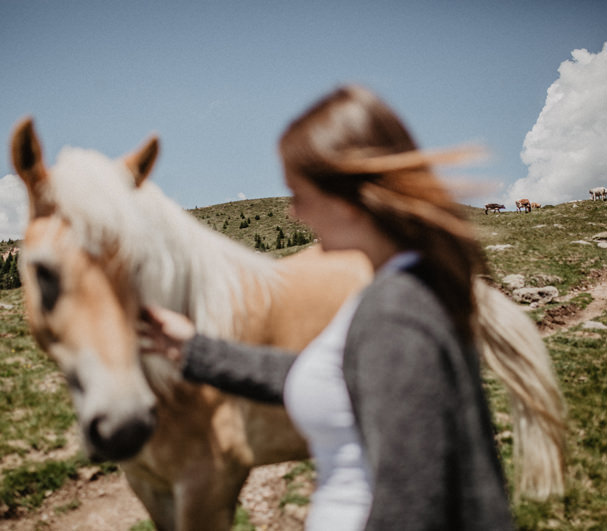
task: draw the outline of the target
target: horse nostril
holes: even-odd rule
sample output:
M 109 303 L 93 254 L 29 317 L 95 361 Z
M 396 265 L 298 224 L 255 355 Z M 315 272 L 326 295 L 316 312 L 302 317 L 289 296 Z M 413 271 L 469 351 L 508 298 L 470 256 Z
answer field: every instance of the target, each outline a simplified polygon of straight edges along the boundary
M 116 425 L 112 425 L 111 420 L 107 415 L 99 415 L 92 419 L 88 428 L 88 438 L 97 455 L 105 460 L 119 461 L 131 458 L 138 453 L 151 436 L 155 427 L 156 415 L 151 411 L 138 417 L 128 419 Z
M 99 415 L 92 419 L 89 425 L 88 432 L 88 436 L 90 441 L 94 447 L 98 448 L 102 448 L 104 445 L 104 439 L 101 435 L 99 429 L 101 424 L 106 417 L 105 415 Z

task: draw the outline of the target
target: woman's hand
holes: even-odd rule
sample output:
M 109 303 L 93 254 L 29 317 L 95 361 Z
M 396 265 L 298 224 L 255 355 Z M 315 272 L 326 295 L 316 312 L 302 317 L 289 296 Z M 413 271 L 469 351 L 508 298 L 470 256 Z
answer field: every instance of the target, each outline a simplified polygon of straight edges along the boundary
M 181 314 L 170 310 L 158 307 L 149 307 L 142 310 L 141 322 L 138 332 L 140 353 L 145 355 L 154 354 L 159 354 L 179 365 L 182 360 L 182 348 L 185 342 L 193 338 L 196 332 L 194 325 L 188 318 Z

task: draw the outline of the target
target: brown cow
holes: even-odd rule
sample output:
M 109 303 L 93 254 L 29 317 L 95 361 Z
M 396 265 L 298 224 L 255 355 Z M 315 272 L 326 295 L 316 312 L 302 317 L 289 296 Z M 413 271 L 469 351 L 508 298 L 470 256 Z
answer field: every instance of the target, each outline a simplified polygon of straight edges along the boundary
M 485 205 L 485 214 L 488 214 L 489 210 L 499 213 L 501 209 L 505 209 L 505 206 L 497 203 L 490 203 Z
M 516 201 L 515 202 L 517 208 L 517 212 L 519 212 L 524 208 L 525 212 L 531 212 L 531 204 L 529 200 L 527 199 L 520 199 Z

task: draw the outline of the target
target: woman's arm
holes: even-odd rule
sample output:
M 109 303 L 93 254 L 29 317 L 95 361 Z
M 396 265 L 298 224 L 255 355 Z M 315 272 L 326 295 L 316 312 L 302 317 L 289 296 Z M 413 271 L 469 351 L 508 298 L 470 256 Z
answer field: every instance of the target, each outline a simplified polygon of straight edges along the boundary
M 139 333 L 141 353 L 145 355 L 163 355 L 172 361 L 179 367 L 184 378 L 192 382 L 208 384 L 227 392 L 264 402 L 282 404 L 282 397 L 285 378 L 296 356 L 293 352 L 280 350 L 267 346 L 256 346 L 210 338 L 196 333 L 194 326 L 185 316 L 162 308 L 150 308 L 144 312 L 142 326 Z
M 197 335 L 183 345 L 182 375 L 189 381 L 209 384 L 224 391 L 259 401 L 279 404 L 283 404 L 283 389 L 287 374 L 296 357 L 295 353 L 283 351 L 267 346 L 254 346 L 210 338 L 202 335 Z

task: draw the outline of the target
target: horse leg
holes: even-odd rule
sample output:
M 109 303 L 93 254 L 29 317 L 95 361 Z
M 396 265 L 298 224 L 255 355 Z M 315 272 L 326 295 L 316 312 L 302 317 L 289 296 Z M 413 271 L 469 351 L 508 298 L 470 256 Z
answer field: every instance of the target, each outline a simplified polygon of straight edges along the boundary
M 205 466 L 204 470 L 193 467 L 187 471 L 187 475 L 174 487 L 177 531 L 229 531 L 232 527 L 239 493 L 249 473 L 249 469 L 234 462 L 224 462 L 219 464 L 211 471 Z
M 148 475 L 142 475 L 140 468 L 127 465 L 123 467 L 130 486 L 147 510 L 158 531 L 229 531 L 232 527 L 238 496 L 250 469 L 231 462 L 226 462 L 210 469 L 206 462 L 200 466 L 192 465 L 178 482 L 172 486 L 168 484 L 160 484 L 156 481 L 151 481 Z
M 158 531 L 176 531 L 175 518 L 175 502 L 171 486 L 167 483 L 155 481 L 151 481 L 147 475 L 143 476 L 139 467 L 127 464 L 122 466 L 129 485 L 139 499 L 143 504 L 148 512 Z

